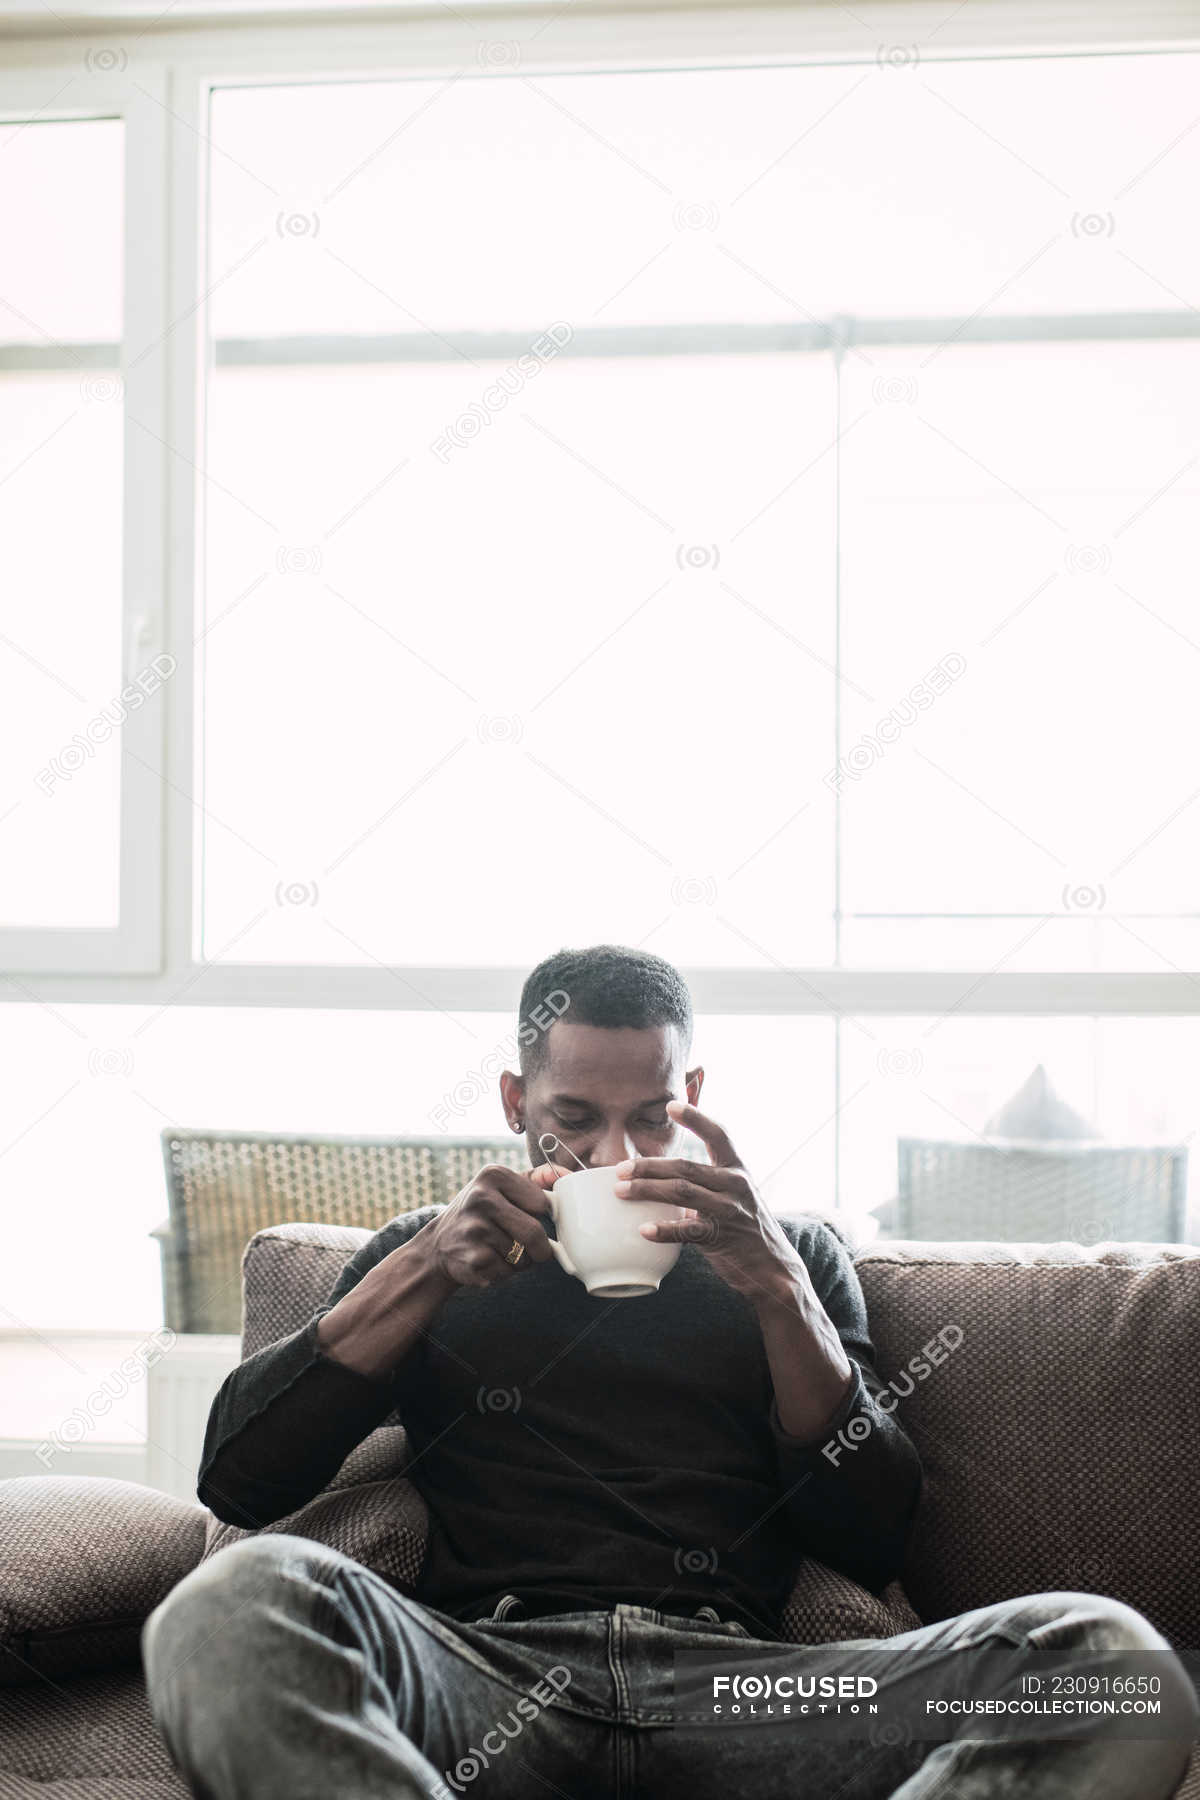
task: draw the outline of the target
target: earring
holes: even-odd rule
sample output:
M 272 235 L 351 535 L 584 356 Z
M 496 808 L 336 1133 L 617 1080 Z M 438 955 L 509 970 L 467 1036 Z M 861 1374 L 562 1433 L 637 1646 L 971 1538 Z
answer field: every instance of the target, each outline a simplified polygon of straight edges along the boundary
M 524 1121 L 515 1120 L 511 1122 L 511 1129 L 516 1133 L 523 1133 L 525 1129 Z

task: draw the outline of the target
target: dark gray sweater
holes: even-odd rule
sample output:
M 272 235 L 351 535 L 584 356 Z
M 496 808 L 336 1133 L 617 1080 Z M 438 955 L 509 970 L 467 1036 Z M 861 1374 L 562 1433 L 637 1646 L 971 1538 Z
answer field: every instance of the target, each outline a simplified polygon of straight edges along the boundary
M 554 1261 L 531 1266 L 495 1289 L 457 1291 L 387 1382 L 370 1379 L 335 1362 L 316 1346 L 317 1321 L 373 1264 L 413 1236 L 436 1212 L 427 1208 L 386 1224 L 346 1265 L 328 1300 L 307 1326 L 245 1361 L 227 1378 L 212 1406 L 199 1479 L 199 1497 L 221 1520 L 250 1528 L 269 1525 L 300 1507 L 326 1484 L 352 1449 L 395 1409 L 407 1430 L 411 1479 L 429 1505 L 430 1536 L 417 1594 L 439 1610 L 464 1619 L 489 1616 L 499 1596 L 516 1592 L 531 1614 L 600 1609 L 621 1601 L 688 1615 L 705 1603 L 759 1636 L 775 1637 L 798 1557 L 811 1555 L 877 1591 L 898 1572 L 921 1477 L 916 1453 L 891 1413 L 880 1409 L 864 1300 L 850 1257 L 832 1228 L 815 1220 L 782 1220 L 855 1367 L 853 1387 L 828 1435 L 862 1412 L 872 1428 L 834 1461 L 780 1428 L 763 1341 L 752 1308 L 688 1245 L 654 1296 L 595 1300 Z

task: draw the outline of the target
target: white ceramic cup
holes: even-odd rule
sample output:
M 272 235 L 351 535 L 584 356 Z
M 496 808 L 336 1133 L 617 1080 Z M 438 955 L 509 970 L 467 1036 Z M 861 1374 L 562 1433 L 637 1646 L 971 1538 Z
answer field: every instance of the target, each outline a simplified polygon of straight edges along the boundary
M 684 1218 L 684 1208 L 666 1203 L 633 1201 L 615 1195 L 616 1168 L 609 1166 L 566 1173 L 546 1193 L 558 1238 L 552 1241 L 553 1252 L 566 1272 L 582 1281 L 590 1295 L 607 1298 L 642 1296 L 654 1292 L 678 1259 L 681 1244 L 658 1244 L 641 1235 L 639 1228 L 643 1223 Z

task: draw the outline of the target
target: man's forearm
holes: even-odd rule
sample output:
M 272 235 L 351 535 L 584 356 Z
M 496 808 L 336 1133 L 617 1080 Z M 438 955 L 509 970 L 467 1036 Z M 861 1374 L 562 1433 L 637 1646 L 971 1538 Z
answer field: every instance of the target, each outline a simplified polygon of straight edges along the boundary
M 806 1274 L 789 1275 L 754 1302 L 771 1372 L 780 1424 L 788 1435 L 808 1444 L 817 1442 L 844 1402 L 852 1384 L 853 1369 L 838 1334 Z
M 423 1231 L 377 1263 L 318 1321 L 317 1342 L 325 1355 L 367 1377 L 380 1380 L 389 1376 L 430 1324 L 456 1285 L 441 1272 L 421 1241 Z

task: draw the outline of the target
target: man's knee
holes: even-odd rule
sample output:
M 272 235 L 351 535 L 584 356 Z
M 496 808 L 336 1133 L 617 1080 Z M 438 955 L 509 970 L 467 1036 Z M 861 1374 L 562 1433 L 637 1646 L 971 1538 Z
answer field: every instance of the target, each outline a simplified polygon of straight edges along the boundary
M 1082 1676 L 1090 1658 L 1094 1664 L 1093 1673 L 1155 1677 L 1158 1685 L 1148 1691 L 1159 1697 L 1161 1717 L 1178 1725 L 1190 1737 L 1198 1722 L 1196 1695 L 1191 1679 L 1167 1640 L 1141 1612 L 1114 1598 L 1084 1592 L 1058 1591 L 1029 1597 L 1003 1605 L 1005 1632 L 1017 1638 L 1026 1653 L 1034 1659 L 1053 1658 L 1070 1662 Z
M 1129 1605 L 1110 1597 L 1086 1592 L 1058 1591 L 1033 1596 L 1011 1603 L 1014 1618 L 1033 1647 L 1049 1651 L 1061 1645 L 1076 1645 L 1095 1653 L 1166 1651 L 1167 1642 L 1146 1617 Z
M 304 1540 L 273 1533 L 239 1541 L 198 1566 L 179 1583 L 150 1615 L 143 1630 L 142 1650 L 150 1696 L 164 1699 L 176 1681 L 206 1683 L 210 1667 L 219 1666 L 222 1676 L 219 1688 L 236 1694 L 242 1682 L 252 1684 L 263 1663 L 256 1625 L 281 1607 L 287 1611 L 300 1601 L 303 1591 L 295 1576 L 304 1574 L 312 1559 Z

